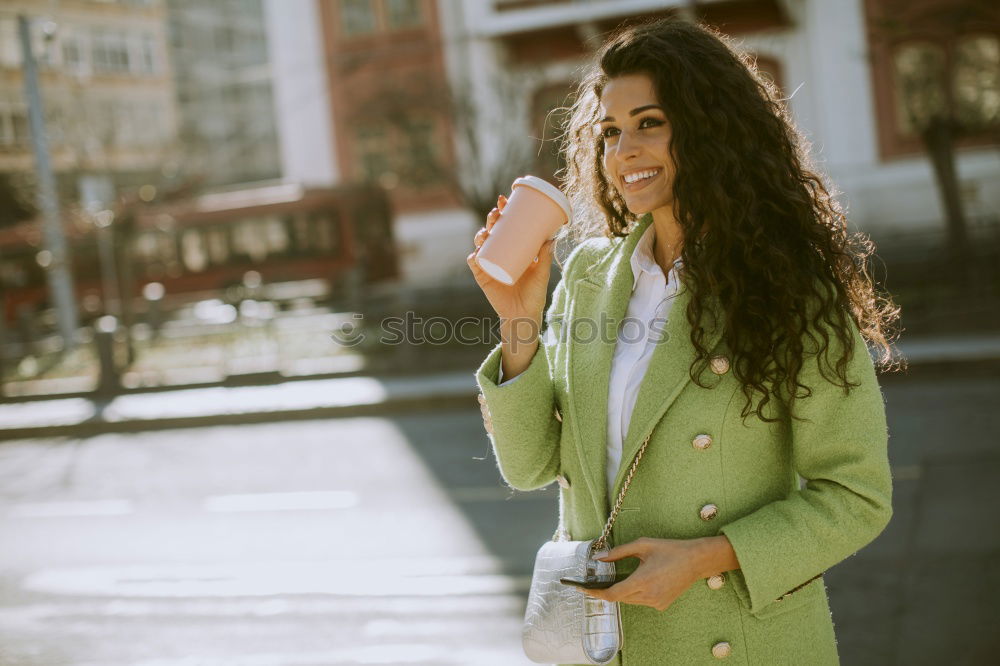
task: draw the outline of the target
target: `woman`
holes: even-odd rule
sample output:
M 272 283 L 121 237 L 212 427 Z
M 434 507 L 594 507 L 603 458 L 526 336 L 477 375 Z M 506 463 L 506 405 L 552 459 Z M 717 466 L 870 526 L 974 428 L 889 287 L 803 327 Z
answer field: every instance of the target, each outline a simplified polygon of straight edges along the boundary
M 479 269 L 474 257 L 505 204 L 503 196 L 477 235 L 468 266 L 501 319 L 502 340 L 477 371 L 485 420 L 503 478 L 513 487 L 529 491 L 558 480 L 564 500 L 564 522 L 573 540 L 598 537 L 635 452 L 652 433 L 612 533 L 613 548 L 605 555 L 629 578 L 609 588 L 585 593 L 620 603 L 624 640 L 619 662 L 626 665 L 697 664 L 723 659 L 746 664 L 836 664 L 839 658 L 822 573 L 876 538 L 891 518 L 891 483 L 883 402 L 866 342 L 880 351 L 880 363 L 890 360 L 887 332 L 899 314 L 890 302 L 878 299 L 863 263 L 871 249 L 848 240 L 845 217 L 807 161 L 807 152 L 774 88 L 724 37 L 705 27 L 670 19 L 623 30 L 603 46 L 579 89 L 568 129 L 566 189 L 574 204 L 573 226 L 585 236 L 600 228 L 603 234 L 580 243 L 570 255 L 548 310 L 544 310 L 552 241 L 543 246 L 538 261 L 513 287 L 500 284 Z

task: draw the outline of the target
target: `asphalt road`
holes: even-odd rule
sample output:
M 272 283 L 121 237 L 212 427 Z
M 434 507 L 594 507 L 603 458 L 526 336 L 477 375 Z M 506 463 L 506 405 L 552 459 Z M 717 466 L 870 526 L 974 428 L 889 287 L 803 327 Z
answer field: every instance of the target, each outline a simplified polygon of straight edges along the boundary
M 526 665 L 519 643 L 520 618 L 534 551 L 555 525 L 555 492 L 516 493 L 501 486 L 475 403 L 465 409 L 390 418 L 363 418 L 248 425 L 65 439 L 11 441 L 0 444 L 0 658 L 2 666 L 282 666 L 355 664 Z M 1000 509 L 999 378 L 968 378 L 886 381 L 895 485 L 895 519 L 875 543 L 827 573 L 843 664 L 992 664 L 1000 645 L 993 630 L 1000 622 L 1000 535 L 995 524 Z

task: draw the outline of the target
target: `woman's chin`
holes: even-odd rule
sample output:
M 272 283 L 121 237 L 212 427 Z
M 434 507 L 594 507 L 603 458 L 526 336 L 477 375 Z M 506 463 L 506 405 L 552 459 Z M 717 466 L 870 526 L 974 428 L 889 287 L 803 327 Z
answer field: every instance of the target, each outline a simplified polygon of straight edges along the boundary
M 643 215 L 651 211 L 652 209 L 650 206 L 637 203 L 631 203 L 626 202 L 626 206 L 630 212 L 635 215 Z

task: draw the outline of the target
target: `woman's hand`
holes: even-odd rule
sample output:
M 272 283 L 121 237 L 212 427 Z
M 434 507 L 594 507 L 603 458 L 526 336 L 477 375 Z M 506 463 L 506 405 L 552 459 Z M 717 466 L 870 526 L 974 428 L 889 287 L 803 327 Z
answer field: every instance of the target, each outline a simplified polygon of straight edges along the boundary
M 595 558 L 604 561 L 615 561 L 634 556 L 640 560 L 640 566 L 624 580 L 606 589 L 584 590 L 585 594 L 605 600 L 648 606 L 660 611 L 665 610 L 698 579 L 723 570 L 730 562 L 722 557 L 721 543 L 698 539 L 688 540 L 642 538 L 612 549 L 604 556 Z M 718 571 L 712 566 L 719 566 Z
M 492 307 L 503 321 L 511 322 L 529 320 L 534 323 L 536 334 L 540 326 L 546 299 L 551 263 L 553 240 L 546 241 L 539 251 L 537 261 L 529 265 L 524 273 L 514 285 L 507 285 L 493 278 L 480 267 L 476 259 L 479 249 L 489 236 L 490 230 L 497 221 L 508 199 L 500 194 L 496 207 L 487 214 L 486 226 L 480 229 L 474 237 L 475 250 L 467 257 L 467 262 L 478 284 L 483 291 Z

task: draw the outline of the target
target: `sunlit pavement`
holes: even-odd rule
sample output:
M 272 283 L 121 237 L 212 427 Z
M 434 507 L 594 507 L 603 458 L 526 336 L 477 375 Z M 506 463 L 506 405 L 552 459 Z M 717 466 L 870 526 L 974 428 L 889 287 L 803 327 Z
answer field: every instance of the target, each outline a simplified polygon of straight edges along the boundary
M 372 417 L 197 428 L 73 439 L 19 440 L 0 445 L 0 665 L 276 666 L 358 664 L 527 665 L 519 646 L 520 621 L 534 550 L 551 532 L 556 518 L 553 490 L 518 494 L 501 487 L 474 402 L 471 407 L 387 418 Z M 891 430 L 890 451 L 895 478 L 894 519 L 882 537 L 826 574 L 843 664 L 990 664 L 998 643 L 988 627 L 996 626 L 1000 537 L 989 520 L 1000 512 L 998 377 L 884 381 Z
M 500 485 L 475 408 L 461 412 L 390 420 L 367 418 L 195 429 L 72 440 L 17 441 L 0 445 L 0 483 L 3 500 L 0 544 L 0 664 L 142 665 L 147 666 L 329 664 L 526 664 L 518 640 L 530 562 L 519 561 L 525 543 L 540 543 L 552 529 L 553 492 L 516 495 Z
M 191 388 L 169 391 L 117 395 L 103 402 L 81 397 L 14 402 L 0 405 L 0 441 L 17 437 L 60 436 L 87 436 L 109 432 L 128 432 L 197 425 L 229 425 L 276 420 L 358 415 L 408 409 L 474 404 L 477 390 L 473 372 L 467 371 L 393 377 L 341 377 L 295 381 L 260 386 Z

